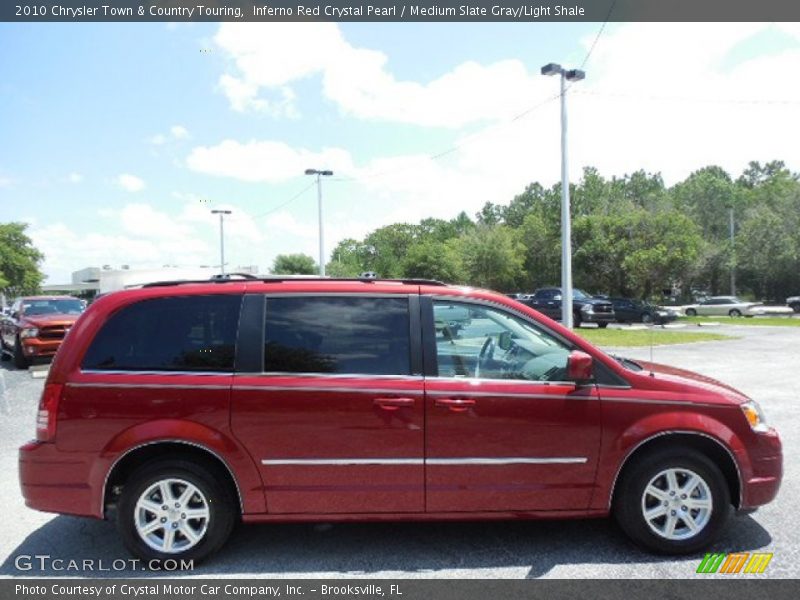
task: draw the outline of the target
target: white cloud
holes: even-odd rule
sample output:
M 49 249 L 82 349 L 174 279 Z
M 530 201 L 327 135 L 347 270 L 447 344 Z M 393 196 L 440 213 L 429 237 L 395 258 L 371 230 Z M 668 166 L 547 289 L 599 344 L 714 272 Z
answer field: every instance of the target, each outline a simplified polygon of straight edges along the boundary
M 126 173 L 118 176 L 115 183 L 128 192 L 137 192 L 143 190 L 146 186 L 144 181 L 139 177 Z
M 11 187 L 12 183 L 13 183 L 11 179 L 6 177 L 0 177 L 0 188 L 6 188 Z
M 295 149 L 285 143 L 274 141 L 253 141 L 242 143 L 232 140 L 226 140 L 215 146 L 207 147 L 202 146 L 194 148 L 186 160 L 187 166 L 192 170 L 213 175 L 231 177 L 249 182 L 267 182 L 276 183 L 300 176 L 309 168 L 331 169 L 338 173 L 347 173 L 353 171 L 352 160 L 348 152 L 337 148 L 325 148 L 317 153 L 303 148 Z
M 78 184 L 82 182 L 84 178 L 81 174 L 76 172 L 71 172 L 67 177 L 68 182 L 75 184 Z
M 523 63 L 516 59 L 503 60 L 486 66 L 470 61 L 458 65 L 451 71 L 428 83 L 397 80 L 387 67 L 388 56 L 380 51 L 354 47 L 344 37 L 336 23 L 225 23 L 221 27 L 213 40 L 232 60 L 234 73 L 222 74 L 219 84 L 236 111 L 259 110 L 296 116 L 291 85 L 311 76 L 321 76 L 323 93 L 345 112 L 359 118 L 444 127 L 458 127 L 477 121 L 502 119 L 513 114 L 542 95 L 545 88 L 537 72 L 529 73 Z
M 184 127 L 180 125 L 173 125 L 170 129 L 170 133 L 174 138 L 179 140 L 182 139 L 186 139 L 190 138 L 188 130 Z
M 188 129 L 181 125 L 174 125 L 169 128 L 169 133 L 157 133 L 149 138 L 149 143 L 156 146 L 162 146 L 171 141 L 176 141 L 189 139 L 191 137 Z

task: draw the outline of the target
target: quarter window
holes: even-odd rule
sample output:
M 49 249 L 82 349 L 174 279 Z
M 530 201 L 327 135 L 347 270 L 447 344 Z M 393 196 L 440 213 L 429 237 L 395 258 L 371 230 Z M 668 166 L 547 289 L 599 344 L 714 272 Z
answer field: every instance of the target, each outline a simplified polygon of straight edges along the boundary
M 272 372 L 395 375 L 410 375 L 410 342 L 408 302 L 406 298 L 338 297 L 272 297 L 267 299 L 265 334 L 265 372 Z
M 434 320 L 436 332 L 436 345 L 439 376 L 538 381 L 565 381 L 567 363 L 570 350 L 568 346 L 545 331 L 516 316 L 501 310 L 480 305 L 436 300 L 434 304 Z
M 233 371 L 236 338 L 241 300 L 240 295 L 216 295 L 163 298 L 142 301 L 126 307 L 111 317 L 96 336 L 83 360 L 82 369 L 183 371 Z

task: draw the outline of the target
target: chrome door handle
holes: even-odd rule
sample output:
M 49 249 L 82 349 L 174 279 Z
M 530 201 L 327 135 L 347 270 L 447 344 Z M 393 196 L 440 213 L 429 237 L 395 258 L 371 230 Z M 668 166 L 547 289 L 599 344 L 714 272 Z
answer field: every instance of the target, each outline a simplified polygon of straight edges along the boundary
M 390 398 L 388 397 L 380 397 L 373 400 L 373 405 L 377 406 L 385 410 L 394 411 L 404 407 L 413 407 L 415 403 L 415 399 L 411 398 L 403 397 Z
M 434 405 L 438 407 L 445 407 L 454 412 L 464 412 L 475 406 L 476 402 L 472 399 L 448 398 L 439 398 L 434 401 Z

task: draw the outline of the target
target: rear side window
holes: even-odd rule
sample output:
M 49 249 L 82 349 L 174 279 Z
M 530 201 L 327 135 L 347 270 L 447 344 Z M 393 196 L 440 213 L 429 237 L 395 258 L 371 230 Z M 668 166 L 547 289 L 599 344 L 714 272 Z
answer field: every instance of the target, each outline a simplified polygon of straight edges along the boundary
M 334 297 L 287 297 L 267 299 L 265 331 L 265 372 L 285 372 L 392 375 L 410 375 L 410 348 L 408 298 Z
M 124 308 L 112 316 L 98 333 L 86 354 L 82 365 L 83 369 L 191 371 L 233 371 L 234 365 L 236 336 L 241 302 L 241 295 L 216 295 L 163 298 L 142 301 Z

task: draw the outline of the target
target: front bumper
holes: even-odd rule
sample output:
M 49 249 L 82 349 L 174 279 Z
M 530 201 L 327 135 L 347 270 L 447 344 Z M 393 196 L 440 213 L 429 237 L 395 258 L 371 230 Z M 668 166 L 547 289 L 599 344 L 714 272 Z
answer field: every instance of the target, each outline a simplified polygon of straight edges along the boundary
M 100 516 L 92 508 L 93 491 L 89 484 L 91 464 L 88 457 L 77 453 L 67 453 L 58 451 L 53 443 L 32 441 L 19 448 L 19 475 L 20 485 L 26 506 L 40 511 L 87 516 Z
M 24 356 L 31 358 L 42 357 L 51 357 L 55 355 L 63 340 L 44 340 L 37 338 L 27 338 L 20 341 L 21 343 Z
M 589 313 L 581 311 L 580 314 L 580 318 L 582 322 L 591 323 L 612 323 L 616 321 L 615 313 L 599 313 L 591 312 Z
M 776 431 L 772 429 L 767 433 L 758 435 L 758 444 L 750 451 L 751 467 L 751 472 L 743 484 L 741 509 L 748 510 L 764 505 L 775 499 L 781 484 L 783 473 L 783 458 L 781 441 Z

